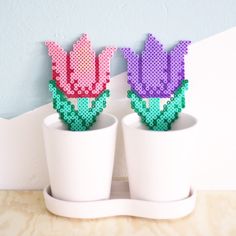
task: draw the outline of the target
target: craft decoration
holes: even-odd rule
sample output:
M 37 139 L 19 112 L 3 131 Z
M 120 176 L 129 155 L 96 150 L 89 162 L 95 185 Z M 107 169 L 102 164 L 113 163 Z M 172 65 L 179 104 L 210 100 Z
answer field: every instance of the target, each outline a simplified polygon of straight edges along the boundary
M 188 80 L 185 79 L 184 62 L 184 57 L 188 51 L 188 45 L 192 42 L 188 41 L 180 41 L 170 52 L 166 52 L 163 48 L 163 46 L 152 34 L 148 34 L 148 37 L 145 43 L 145 47 L 141 55 L 137 54 L 130 48 L 121 48 L 125 59 L 127 60 L 128 82 L 131 88 L 128 92 L 128 96 L 131 101 L 131 107 L 141 118 L 141 120 L 149 129 L 159 131 L 166 131 L 171 129 L 171 124 L 177 119 L 180 112 L 185 106 L 185 92 L 188 88 Z M 160 101 L 160 100 L 167 97 L 168 101 L 161 108 Z M 150 103 L 148 105 L 146 100 Z
M 87 130 L 96 122 L 96 118 L 103 110 L 106 106 L 106 100 L 109 95 L 109 90 L 106 90 L 106 86 L 110 79 L 110 60 L 116 50 L 114 47 L 107 47 L 96 57 L 95 51 L 92 48 L 90 41 L 86 33 L 73 46 L 73 50 L 68 53 L 56 43 L 52 41 L 46 41 L 45 44 L 48 48 L 48 53 L 52 60 L 52 79 L 49 83 L 49 90 L 51 91 L 53 100 L 53 106 L 59 114 L 61 119 L 67 126 L 70 131 L 83 131 Z M 69 100 L 71 98 L 77 98 L 77 110 L 74 104 Z

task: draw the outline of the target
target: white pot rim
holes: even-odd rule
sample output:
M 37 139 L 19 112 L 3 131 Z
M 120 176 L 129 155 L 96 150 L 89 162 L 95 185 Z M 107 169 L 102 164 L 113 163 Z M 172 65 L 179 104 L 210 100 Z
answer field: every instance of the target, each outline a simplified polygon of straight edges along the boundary
M 149 133 L 150 135 L 154 135 L 158 133 L 158 134 L 167 135 L 171 133 L 182 132 L 186 131 L 190 129 L 195 128 L 198 121 L 195 117 L 189 114 L 185 113 L 181 113 L 179 119 L 184 116 L 189 118 L 192 119 L 192 123 L 186 127 L 178 129 L 173 129 L 166 131 L 155 131 L 147 129 L 140 127 L 133 126 L 132 124 L 136 122 L 140 122 L 142 125 L 141 119 L 138 115 L 137 113 L 131 113 L 122 118 L 121 122 L 124 129 L 136 130 L 137 131 L 141 133 Z
M 112 128 L 118 124 L 118 120 L 114 115 L 107 113 L 103 113 L 98 116 L 96 121 L 97 123 L 99 119 L 108 119 L 108 118 L 112 119 L 111 124 L 105 125 L 105 127 L 93 129 L 91 131 L 91 129 L 84 131 L 73 131 L 66 129 L 61 129 L 57 127 L 52 127 L 53 124 L 57 122 L 61 122 L 63 123 L 59 117 L 59 115 L 58 113 L 54 113 L 44 118 L 43 123 L 43 128 L 49 129 L 53 132 L 58 132 L 66 134 L 79 134 L 77 133 L 84 134 L 88 134 L 92 135 Z

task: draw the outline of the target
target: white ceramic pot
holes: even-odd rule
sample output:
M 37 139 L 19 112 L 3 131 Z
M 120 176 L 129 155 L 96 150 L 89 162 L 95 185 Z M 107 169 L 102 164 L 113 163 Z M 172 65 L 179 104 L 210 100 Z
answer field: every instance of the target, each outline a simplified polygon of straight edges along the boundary
M 51 115 L 44 119 L 43 129 L 49 176 L 51 189 L 53 197 L 63 200 L 70 201 L 92 201 L 110 198 L 110 193 L 112 177 L 114 158 L 116 135 L 118 121 L 117 118 L 109 114 L 102 113 L 97 119 L 97 121 L 91 129 L 87 131 L 68 131 L 65 127 L 57 114 Z
M 191 153 L 194 152 L 194 128 L 197 122 L 195 118 L 187 114 L 181 114 L 178 120 L 174 122 L 170 131 L 154 131 L 148 130 L 145 126 L 141 124 L 139 116 L 135 113 L 123 117 L 122 123 L 125 145 L 125 149 L 129 182 L 131 198 L 153 201 L 173 201 L 183 199 L 189 196 L 190 190 Z

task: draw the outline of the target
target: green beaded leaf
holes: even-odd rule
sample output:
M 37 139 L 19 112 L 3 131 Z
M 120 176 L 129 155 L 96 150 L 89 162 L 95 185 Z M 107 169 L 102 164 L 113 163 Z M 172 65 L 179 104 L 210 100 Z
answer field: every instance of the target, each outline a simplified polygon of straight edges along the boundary
M 145 101 L 134 92 L 130 90 L 127 93 L 129 99 L 130 97 L 131 103 L 131 108 L 141 117 L 146 117 L 148 112 L 148 107 L 147 109 L 146 101 Z
M 149 129 L 159 131 L 165 131 L 170 130 L 173 122 L 178 118 L 179 114 L 185 106 L 185 92 L 188 88 L 188 81 L 184 79 L 181 85 L 167 103 L 164 105 L 162 110 L 160 110 L 160 98 L 149 98 L 149 107 L 147 107 L 147 103 L 140 97 L 134 92 L 130 90 L 128 92 L 128 96 L 131 101 L 131 106 L 134 110 L 141 118 L 141 120 Z
M 51 91 L 53 100 L 53 107 L 59 114 L 60 118 L 67 126 L 69 130 L 74 131 L 83 131 L 87 130 L 96 122 L 96 118 L 103 110 L 106 106 L 106 100 L 110 95 L 109 90 L 106 90 L 93 100 L 90 108 L 89 105 L 89 98 L 78 98 L 78 110 L 75 109 L 75 107 L 65 96 L 56 86 L 56 82 L 53 80 L 49 80 L 49 90 Z

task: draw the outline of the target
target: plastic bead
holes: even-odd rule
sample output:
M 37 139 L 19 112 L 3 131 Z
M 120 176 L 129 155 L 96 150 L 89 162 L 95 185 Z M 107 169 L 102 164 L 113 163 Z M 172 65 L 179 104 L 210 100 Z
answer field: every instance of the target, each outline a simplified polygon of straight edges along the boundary
M 109 95 L 109 91 L 105 89 L 110 77 L 110 60 L 116 49 L 115 47 L 105 48 L 97 57 L 86 34 L 84 34 L 73 46 L 73 50 L 69 53 L 65 52 L 59 45 L 52 41 L 48 41 L 45 43 L 48 48 L 48 52 L 52 59 L 52 79 L 49 83 L 49 89 L 52 93 L 53 102 L 53 106 L 60 115 L 60 119 L 67 125 L 69 130 L 76 131 L 83 131 L 87 130 L 96 122 L 96 118 L 103 110 L 106 106 L 106 100 Z M 75 106 L 66 98 L 77 98 L 78 109 L 75 109 Z M 89 98 L 93 98 L 92 104 L 89 108 Z
M 130 48 L 122 48 L 121 50 L 123 53 L 124 57 L 127 61 L 128 78 L 128 82 L 134 92 L 143 98 L 170 98 L 172 94 L 176 91 L 181 84 L 185 77 L 184 72 L 184 57 L 187 53 L 188 45 L 192 42 L 188 41 L 180 41 L 170 52 L 166 52 L 163 48 L 163 45 L 150 34 L 149 34 L 146 42 L 145 43 L 145 48 L 141 55 L 137 54 Z
M 78 110 L 75 109 L 75 107 L 65 96 L 56 86 L 56 82 L 52 79 L 49 84 L 49 89 L 52 93 L 53 101 L 53 106 L 57 111 L 60 115 L 61 120 L 67 125 L 69 130 L 74 131 L 83 131 L 87 130 L 96 122 L 96 118 L 102 111 L 106 106 L 106 100 L 108 96 L 109 98 L 109 90 L 106 90 L 97 97 L 92 103 L 91 107 L 88 106 L 88 98 L 79 98 L 78 101 Z
M 183 80 L 182 84 L 174 94 L 171 100 L 170 100 L 164 105 L 162 111 L 160 108 L 160 98 L 149 98 L 149 108 L 145 101 L 134 92 L 130 90 L 128 92 L 128 96 L 131 101 L 131 106 L 134 110 L 141 118 L 141 120 L 149 129 L 159 131 L 166 131 L 170 129 L 173 122 L 178 118 L 178 114 L 181 112 L 185 105 L 184 100 L 185 92 L 188 88 L 188 80 Z
M 185 78 L 184 69 L 184 57 L 187 53 L 188 45 L 192 42 L 188 41 L 180 41 L 170 52 L 166 52 L 163 48 L 163 45 L 150 34 L 149 34 L 143 51 L 141 55 L 137 54 L 130 48 L 123 48 L 121 49 L 127 62 L 128 82 L 131 88 L 128 92 L 128 96 L 131 101 L 131 107 L 141 118 L 141 120 L 149 129 L 157 131 L 165 131 L 170 130 L 173 122 L 178 118 L 179 114 L 185 106 L 185 92 L 188 88 L 188 82 Z M 170 98 L 164 105 L 162 109 L 160 107 L 160 98 Z M 143 98 L 149 98 L 149 108 L 146 103 L 146 102 Z
M 45 44 L 48 48 L 48 52 L 52 59 L 52 77 L 56 82 L 57 87 L 69 98 L 87 97 L 92 98 L 96 97 L 106 89 L 106 85 L 109 81 L 110 77 L 110 60 L 116 50 L 114 47 L 106 48 L 96 57 L 95 51 L 92 48 L 91 44 L 86 33 L 73 45 L 73 50 L 69 53 L 68 53 L 56 43 L 52 41 L 45 42 Z

